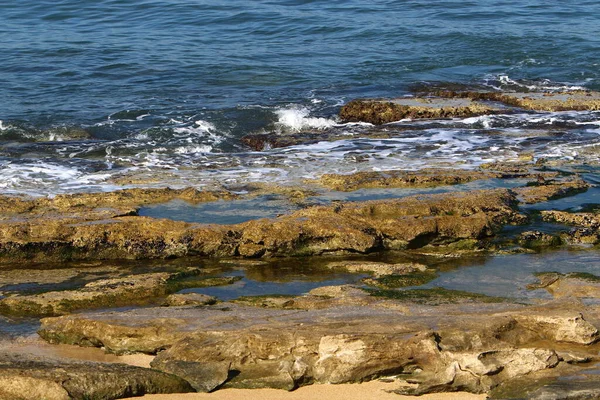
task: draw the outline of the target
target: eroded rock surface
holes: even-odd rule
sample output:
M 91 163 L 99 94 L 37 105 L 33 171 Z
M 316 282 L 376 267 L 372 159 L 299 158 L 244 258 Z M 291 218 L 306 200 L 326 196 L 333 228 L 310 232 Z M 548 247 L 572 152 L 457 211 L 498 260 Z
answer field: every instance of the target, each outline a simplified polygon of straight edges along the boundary
M 289 389 L 315 382 L 328 383 L 357 382 L 383 376 L 402 374 L 408 381 L 420 383 L 411 394 L 464 390 L 476 393 L 486 392 L 502 383 L 540 371 L 550 371 L 561 363 L 584 363 L 595 358 L 596 351 L 587 347 L 598 340 L 598 330 L 586 317 L 598 318 L 598 310 L 582 307 L 575 310 L 572 303 L 551 303 L 530 307 L 508 303 L 486 304 L 477 302 L 433 307 L 416 303 L 366 296 L 369 300 L 360 303 L 361 295 L 350 289 L 330 287 L 306 296 L 321 297 L 320 301 L 331 300 L 328 307 L 301 309 L 263 307 L 226 303 L 199 308 L 167 308 L 132 310 L 128 312 L 85 314 L 43 319 L 40 335 L 53 342 L 100 346 L 111 352 L 159 352 L 151 366 L 182 376 L 200 390 L 207 391 L 222 384 L 226 387 L 269 387 Z M 570 345 L 577 356 L 565 356 Z M 343 298 L 353 300 L 345 304 L 335 301 Z
M 174 393 L 192 392 L 193 390 L 189 383 L 177 376 L 150 369 L 135 367 L 122 364 L 115 364 L 84 362 L 74 362 L 38 359 L 30 357 L 0 356 L 0 398 L 5 400 L 40 399 L 50 400 L 87 399 L 103 399 L 108 400 L 147 394 Z
M 330 206 L 314 206 L 274 219 L 255 220 L 236 225 L 204 225 L 144 217 L 126 216 L 90 221 L 64 216 L 53 218 L 36 218 L 28 220 L 0 220 L 0 255 L 9 259 L 29 259 L 150 258 L 192 255 L 253 257 L 313 255 L 348 252 L 367 253 L 378 250 L 416 248 L 426 245 L 442 245 L 466 239 L 479 239 L 492 236 L 504 224 L 521 222 L 525 219 L 518 212 L 513 194 L 504 189 L 473 192 L 416 196 L 399 199 L 353 203 L 341 203 Z

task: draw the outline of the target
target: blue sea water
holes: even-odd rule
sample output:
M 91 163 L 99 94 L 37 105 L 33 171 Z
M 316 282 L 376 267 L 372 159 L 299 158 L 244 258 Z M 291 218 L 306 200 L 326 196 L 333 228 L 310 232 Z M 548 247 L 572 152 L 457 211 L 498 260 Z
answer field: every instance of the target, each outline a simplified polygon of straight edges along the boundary
M 338 143 L 253 152 L 239 142 L 243 135 L 260 132 L 336 129 L 354 136 L 365 128 L 340 124 L 335 117 L 341 105 L 355 97 L 390 97 L 406 95 L 417 85 L 459 85 L 522 90 L 571 88 L 600 89 L 600 3 L 591 1 L 569 2 L 526 0 L 431 1 L 287 0 L 224 1 L 192 0 L 33 0 L 0 1 L 0 189 L 10 192 L 46 193 L 111 187 L 120 175 L 166 173 L 154 182 L 202 186 L 208 182 L 229 183 L 252 180 L 293 180 L 326 172 L 345 172 L 363 169 L 386 169 L 401 166 L 419 168 L 434 161 L 452 164 L 460 160 L 468 167 L 488 161 L 516 158 L 520 152 L 531 152 L 540 157 L 583 157 L 585 162 L 596 157 L 581 149 L 595 146 L 600 127 L 596 113 L 483 117 L 435 125 L 395 139 L 358 142 L 352 139 Z M 537 132 L 549 126 L 560 132 L 549 135 Z M 74 127 L 86 130 L 85 138 L 73 134 Z M 489 130 L 500 130 L 506 135 L 490 138 Z

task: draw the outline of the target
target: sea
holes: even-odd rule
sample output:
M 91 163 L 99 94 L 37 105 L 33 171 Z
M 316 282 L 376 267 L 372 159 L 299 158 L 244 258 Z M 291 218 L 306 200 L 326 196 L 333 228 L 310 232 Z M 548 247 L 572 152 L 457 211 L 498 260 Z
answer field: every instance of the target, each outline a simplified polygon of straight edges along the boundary
M 328 173 L 440 167 L 476 168 L 483 163 L 527 158 L 597 164 L 600 144 L 600 114 L 596 112 L 516 113 L 435 121 L 402 121 L 378 127 L 367 124 L 344 124 L 336 117 L 342 105 L 355 98 L 410 96 L 425 87 L 523 91 L 583 89 L 600 90 L 600 3 L 596 1 L 565 2 L 533 0 L 408 0 L 402 1 L 380 0 L 92 0 L 0 0 L 0 192 L 38 195 L 105 190 L 129 186 L 215 187 L 258 182 L 293 184 Z M 342 140 L 313 142 L 282 148 L 249 149 L 240 139 L 246 135 L 310 133 L 327 131 L 346 136 Z M 387 132 L 387 138 L 372 139 L 376 130 Z

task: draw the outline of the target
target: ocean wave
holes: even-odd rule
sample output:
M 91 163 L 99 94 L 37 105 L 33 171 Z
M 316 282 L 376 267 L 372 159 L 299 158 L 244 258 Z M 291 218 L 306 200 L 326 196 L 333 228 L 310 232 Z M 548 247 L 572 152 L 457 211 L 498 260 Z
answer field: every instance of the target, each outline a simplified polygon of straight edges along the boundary
M 336 120 L 319 117 L 310 117 L 310 110 L 306 107 L 295 106 L 290 108 L 281 108 L 276 110 L 275 113 L 277 115 L 278 119 L 275 126 L 282 131 L 287 132 L 298 132 L 303 130 L 312 129 L 322 130 L 334 127 L 339 124 Z
M 500 91 L 504 90 L 527 91 L 541 91 L 560 92 L 578 90 L 586 90 L 586 88 L 578 84 L 567 83 L 563 82 L 554 82 L 548 79 L 532 80 L 519 79 L 517 80 L 512 78 L 505 74 L 498 75 L 493 75 L 485 77 L 483 81 L 484 86 L 488 86 Z

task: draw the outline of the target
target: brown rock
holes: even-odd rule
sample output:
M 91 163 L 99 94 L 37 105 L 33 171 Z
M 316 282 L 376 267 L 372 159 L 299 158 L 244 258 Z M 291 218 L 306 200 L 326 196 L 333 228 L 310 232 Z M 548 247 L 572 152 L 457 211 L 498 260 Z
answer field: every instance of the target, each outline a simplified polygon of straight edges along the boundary
M 218 300 L 215 297 L 197 293 L 187 293 L 183 294 L 175 294 L 169 295 L 166 299 L 165 304 L 168 306 L 196 306 L 211 305 L 217 303 Z
M 342 107 L 339 116 L 344 122 L 366 122 L 378 125 L 405 119 L 438 118 L 444 118 L 465 117 L 492 113 L 499 110 L 495 107 L 465 98 L 411 98 L 407 97 L 388 100 L 353 100 Z
M 381 172 L 358 172 L 350 175 L 330 174 L 324 174 L 318 179 L 310 182 L 314 182 L 333 190 L 342 191 L 352 191 L 364 188 L 391 188 L 414 187 L 433 187 L 443 185 L 451 185 L 465 183 L 476 180 L 494 177 L 494 174 L 475 171 L 445 170 L 426 169 L 428 170 L 408 171 L 396 170 Z
M 58 400 L 95 398 L 108 400 L 154 393 L 183 393 L 193 391 L 192 387 L 186 382 L 180 378 L 154 370 L 118 364 L 111 364 L 84 362 L 57 362 L 23 358 L 5 357 L 0 358 L 0 396 L 5 400 L 39 399 Z
M 201 280 L 183 281 L 183 279 L 197 276 L 201 273 L 200 269 L 190 268 L 184 271 L 170 273 L 164 272 L 133 275 L 122 278 L 103 279 L 90 282 L 80 289 L 64 291 L 55 291 L 29 295 L 13 295 L 0 300 L 0 310 L 3 314 L 48 316 L 53 315 L 60 315 L 84 308 L 114 307 L 127 305 L 144 304 L 157 297 L 161 297 L 187 286 L 202 286 L 208 279 Z M 219 284 L 220 280 L 212 283 Z
M 437 96 L 449 98 L 467 98 L 473 100 L 479 100 L 496 101 L 504 103 L 511 106 L 538 111 L 591 111 L 600 109 L 600 93 L 592 91 L 576 90 L 578 91 L 558 92 L 470 92 L 441 91 L 433 93 Z
M 341 269 L 353 273 L 363 272 L 370 273 L 377 277 L 387 275 L 400 275 L 415 272 L 423 272 L 428 268 L 424 265 L 415 263 L 405 263 L 393 264 L 377 262 L 355 261 L 342 261 L 340 262 L 332 262 L 327 264 L 327 268 L 334 269 Z

